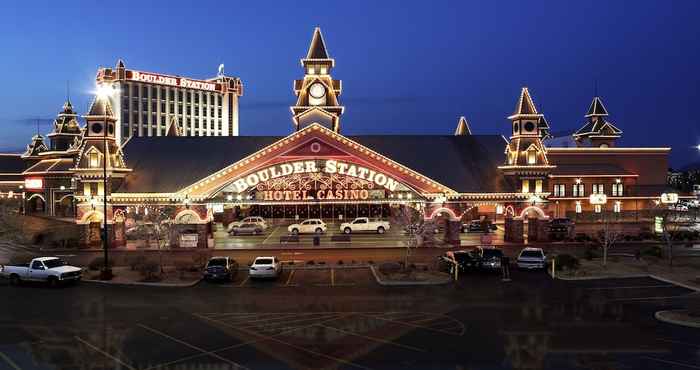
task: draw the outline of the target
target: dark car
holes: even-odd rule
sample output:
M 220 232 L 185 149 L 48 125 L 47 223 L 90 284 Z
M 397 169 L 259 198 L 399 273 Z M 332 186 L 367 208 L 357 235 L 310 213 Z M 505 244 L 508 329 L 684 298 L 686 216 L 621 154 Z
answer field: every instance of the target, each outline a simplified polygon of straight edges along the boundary
M 478 260 L 479 268 L 485 270 L 501 270 L 501 261 L 503 257 L 503 253 L 502 250 L 494 248 L 488 248 L 478 247 L 473 251 L 474 255 Z
M 203 278 L 206 280 L 210 280 L 229 281 L 233 280 L 238 269 L 238 263 L 234 260 L 227 257 L 213 257 L 208 261 L 203 274 Z
M 456 262 L 460 272 L 463 272 L 477 269 L 479 266 L 479 258 L 475 255 L 474 250 L 458 250 L 460 251 L 447 252 L 443 256 L 439 257 L 448 271 L 452 274 L 454 272 L 453 268 L 454 264 L 452 261 L 452 258 Z
M 249 234 L 250 235 L 258 235 L 263 232 L 263 228 L 259 224 L 253 223 L 244 223 L 239 225 L 233 226 L 229 231 L 230 234 L 235 235 Z
M 556 218 L 551 220 L 549 224 L 549 232 L 551 237 L 555 239 L 563 238 L 570 234 L 571 230 L 574 226 L 574 222 L 568 218 Z
M 484 222 L 480 220 L 473 220 L 468 223 L 464 223 L 462 226 L 462 230 L 464 233 L 479 232 L 487 232 L 492 231 L 497 229 L 496 225 L 488 221 Z

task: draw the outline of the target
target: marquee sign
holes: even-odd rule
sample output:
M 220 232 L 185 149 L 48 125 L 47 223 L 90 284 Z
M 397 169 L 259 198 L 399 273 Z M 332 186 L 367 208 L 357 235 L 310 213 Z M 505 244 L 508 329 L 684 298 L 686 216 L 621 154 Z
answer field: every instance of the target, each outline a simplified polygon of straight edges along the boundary
M 390 191 L 395 191 L 399 183 L 391 177 L 383 173 L 358 165 L 330 159 L 323 161 L 298 161 L 279 164 L 264 168 L 239 179 L 234 180 L 232 184 L 236 192 L 241 193 L 262 183 L 275 179 L 292 175 L 305 174 L 319 174 L 321 173 L 330 175 L 337 174 L 357 178 L 386 189 Z M 336 194 L 332 193 L 328 199 L 334 199 Z
M 159 84 L 190 89 L 196 89 L 208 91 L 216 91 L 217 84 L 212 82 L 195 80 L 179 77 L 168 76 L 136 71 L 131 71 L 130 77 L 128 74 L 127 79 L 135 81 Z

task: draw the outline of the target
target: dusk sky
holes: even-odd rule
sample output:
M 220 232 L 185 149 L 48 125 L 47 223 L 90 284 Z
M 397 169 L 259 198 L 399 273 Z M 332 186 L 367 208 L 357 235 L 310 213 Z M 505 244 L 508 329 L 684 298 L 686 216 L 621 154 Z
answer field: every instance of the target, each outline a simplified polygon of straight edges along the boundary
M 466 116 L 476 134 L 508 134 L 510 124 L 505 118 L 513 111 L 521 86 L 528 86 L 538 108 L 544 112 L 555 134 L 580 128 L 594 92 L 595 81 L 612 120 L 623 132 L 622 146 L 672 146 L 671 164 L 678 167 L 700 160 L 700 125 L 698 121 L 700 40 L 700 1 L 415 1 L 275 2 L 257 1 L 124 1 L 104 3 L 92 1 L 11 2 L 0 5 L 0 40 L 3 48 L 0 122 L 4 127 L 0 148 L 17 151 L 25 146 L 36 129 L 35 118 L 42 118 L 41 130 L 44 135 L 66 97 L 66 83 L 70 81 L 70 98 L 80 113 L 85 114 L 98 66 L 114 66 L 118 58 L 124 59 L 127 68 L 198 78 L 214 77 L 221 62 L 227 75 L 241 77 L 246 88 L 240 104 L 241 135 L 287 135 L 293 128 L 289 106 L 295 101 L 291 81 L 304 75 L 299 60 L 305 55 L 315 26 L 321 26 L 330 55 L 337 61 L 332 77 L 343 80 L 342 102 L 347 110 L 340 123 L 344 134 L 452 134 L 460 115 Z

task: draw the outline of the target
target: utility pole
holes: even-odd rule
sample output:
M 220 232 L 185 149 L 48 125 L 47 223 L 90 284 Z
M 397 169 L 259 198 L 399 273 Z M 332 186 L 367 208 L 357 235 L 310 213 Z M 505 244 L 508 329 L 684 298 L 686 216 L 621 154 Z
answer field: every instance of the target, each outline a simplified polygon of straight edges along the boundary
M 107 131 L 108 131 L 106 114 L 104 118 L 103 137 L 103 188 L 103 249 L 104 257 L 103 280 L 110 280 L 112 276 L 111 268 L 109 268 L 108 251 L 108 247 L 109 243 L 108 238 L 108 229 L 107 216 L 108 212 L 107 203 L 107 162 L 108 158 L 107 141 Z

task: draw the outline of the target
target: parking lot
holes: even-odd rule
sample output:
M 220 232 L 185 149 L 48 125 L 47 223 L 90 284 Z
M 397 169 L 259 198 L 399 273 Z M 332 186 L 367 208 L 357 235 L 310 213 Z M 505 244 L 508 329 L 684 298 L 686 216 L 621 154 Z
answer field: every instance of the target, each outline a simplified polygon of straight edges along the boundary
M 248 270 L 239 270 L 232 282 L 216 283 L 212 284 L 225 288 L 254 288 L 277 287 L 342 287 L 371 286 L 377 284 L 371 272 L 368 267 L 348 268 L 292 266 L 285 265 L 282 270 L 281 275 L 276 279 L 251 279 L 248 274 Z
M 312 246 L 315 234 L 300 234 L 298 242 L 281 242 L 280 238 L 290 235 L 288 229 L 289 223 L 268 226 L 260 235 L 230 235 L 222 225 L 218 224 L 214 233 L 214 248 L 233 248 L 278 247 L 282 245 L 291 247 L 296 246 Z M 407 238 L 400 226 L 394 225 L 382 235 L 375 232 L 357 232 L 350 235 L 350 241 L 343 241 L 333 240 L 335 236 L 345 236 L 340 230 L 340 222 L 329 222 L 327 232 L 320 235 L 320 246 L 346 246 L 350 245 L 365 246 L 402 247 Z M 480 244 L 481 233 L 460 233 L 461 244 L 466 245 Z M 504 231 L 500 228 L 491 234 L 495 241 L 502 241 Z M 435 239 L 440 240 L 443 235 L 437 234 Z

